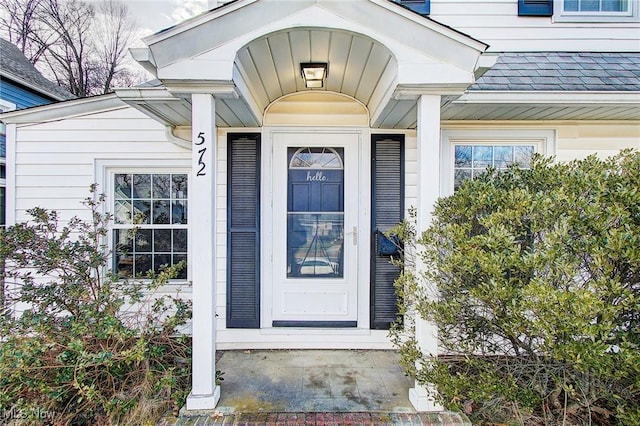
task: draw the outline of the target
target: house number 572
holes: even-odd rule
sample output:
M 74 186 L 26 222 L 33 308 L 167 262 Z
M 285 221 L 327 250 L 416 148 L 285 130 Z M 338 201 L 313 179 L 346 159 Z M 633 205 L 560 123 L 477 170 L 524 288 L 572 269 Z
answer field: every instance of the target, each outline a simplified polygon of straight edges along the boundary
M 206 163 L 203 161 L 204 155 L 207 149 L 206 147 L 201 147 L 198 151 L 199 155 L 198 162 L 199 169 L 196 174 L 196 176 L 206 176 L 205 168 L 206 170 Z M 204 132 L 198 132 L 197 140 L 193 143 L 197 146 L 201 146 L 205 143 L 205 139 Z

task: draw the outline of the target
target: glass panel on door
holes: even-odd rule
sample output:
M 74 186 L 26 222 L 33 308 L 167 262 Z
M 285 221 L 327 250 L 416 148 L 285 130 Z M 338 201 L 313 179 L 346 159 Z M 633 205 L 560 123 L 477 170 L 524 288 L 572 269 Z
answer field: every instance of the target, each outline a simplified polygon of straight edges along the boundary
M 288 148 L 289 165 L 288 169 L 287 218 L 287 278 L 343 278 L 344 243 L 344 148 L 310 147 Z

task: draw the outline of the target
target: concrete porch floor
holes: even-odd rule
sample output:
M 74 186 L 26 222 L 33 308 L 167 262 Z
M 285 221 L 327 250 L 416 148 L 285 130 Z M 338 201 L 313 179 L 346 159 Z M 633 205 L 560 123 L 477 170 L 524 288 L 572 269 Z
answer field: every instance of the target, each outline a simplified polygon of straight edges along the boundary
M 222 351 L 217 354 L 217 369 L 223 372 L 221 387 L 221 397 L 215 411 L 195 413 L 182 411 L 179 418 L 164 418 L 162 425 L 290 425 L 384 425 L 463 425 L 470 424 L 466 418 L 456 413 L 416 413 L 408 398 L 408 390 L 414 384 L 404 373 L 398 362 L 398 352 L 386 350 L 252 350 L 248 351 Z

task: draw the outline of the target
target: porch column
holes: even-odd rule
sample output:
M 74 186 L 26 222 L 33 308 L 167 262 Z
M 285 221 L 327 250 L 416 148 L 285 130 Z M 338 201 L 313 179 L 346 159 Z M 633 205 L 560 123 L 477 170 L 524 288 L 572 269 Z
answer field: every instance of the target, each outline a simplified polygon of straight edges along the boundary
M 216 326 L 215 321 L 216 297 L 215 272 L 215 197 L 216 156 L 215 100 L 211 94 L 192 94 L 192 159 L 191 184 L 189 197 L 190 251 L 193 308 L 192 329 L 192 390 L 186 401 L 186 410 L 205 410 L 215 408 L 220 396 L 220 390 L 215 381 Z
M 431 221 L 434 204 L 439 196 L 440 182 L 440 107 L 441 95 L 421 95 L 417 102 L 417 158 L 418 179 L 417 196 L 417 230 L 418 235 L 428 228 Z M 426 355 L 437 356 L 438 347 L 437 330 L 436 326 L 430 322 L 422 319 L 418 316 L 416 320 L 416 338 L 419 349 Z M 409 389 L 409 399 L 417 411 L 443 411 L 442 407 L 436 403 L 426 388 L 416 381 L 413 388 Z M 416 263 L 416 271 L 419 277 L 425 266 L 418 256 Z

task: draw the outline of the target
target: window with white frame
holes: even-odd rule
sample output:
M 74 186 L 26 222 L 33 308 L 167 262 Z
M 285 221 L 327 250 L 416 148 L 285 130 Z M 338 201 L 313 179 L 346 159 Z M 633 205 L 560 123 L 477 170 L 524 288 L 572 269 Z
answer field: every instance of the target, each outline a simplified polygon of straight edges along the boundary
M 522 168 L 528 168 L 531 164 L 534 154 L 553 155 L 555 148 L 555 132 L 548 130 L 516 130 L 498 129 L 494 130 L 443 130 L 442 135 L 442 148 L 441 195 L 450 194 L 466 180 L 474 178 L 484 172 L 489 167 L 497 170 L 504 169 L 511 165 L 516 165 Z
M 150 271 L 157 272 L 168 266 L 186 262 L 176 279 L 187 280 L 187 261 L 188 225 L 187 218 L 188 200 L 188 175 L 184 173 L 160 173 L 112 173 L 111 182 L 114 217 L 113 232 L 114 269 L 121 278 L 145 278 Z
M 638 0 L 555 0 L 554 5 L 554 20 L 560 22 L 564 21 L 569 22 L 611 22 L 634 21 L 638 20 Z

